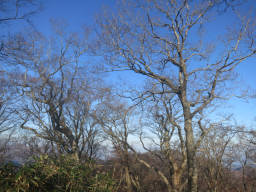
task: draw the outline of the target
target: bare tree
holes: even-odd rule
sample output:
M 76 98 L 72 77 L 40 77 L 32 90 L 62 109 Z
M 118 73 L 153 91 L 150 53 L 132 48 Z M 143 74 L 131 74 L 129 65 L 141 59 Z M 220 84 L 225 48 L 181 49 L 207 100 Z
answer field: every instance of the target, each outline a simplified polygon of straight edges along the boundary
M 4 72 L 2 72 L 0 78 L 0 154 L 2 160 L 6 156 L 4 155 L 8 153 L 8 143 L 10 142 L 12 134 L 13 134 L 18 123 L 18 119 L 16 115 L 15 114 L 15 104 L 18 100 L 17 96 L 15 94 L 15 89 L 13 85 L 13 81 L 9 79 L 9 74 Z
M 233 161 L 234 167 L 236 168 L 238 177 L 237 186 L 239 187 L 240 191 L 253 191 L 256 185 L 255 174 L 256 169 L 255 168 L 255 147 L 253 143 L 251 143 L 250 136 L 249 132 L 244 128 L 239 130 L 238 135 L 235 142 L 232 147 L 231 152 L 233 152 L 229 155 L 229 159 Z
M 228 182 L 229 173 L 231 173 L 231 168 L 233 161 L 230 161 L 229 156 L 232 150 L 233 144 L 233 140 L 237 132 L 232 131 L 232 125 L 227 125 L 223 122 L 217 123 L 212 124 L 211 132 L 204 138 L 201 145 L 199 149 L 199 153 L 197 158 L 199 163 L 199 168 L 201 177 L 200 181 L 202 185 L 205 185 L 205 189 L 203 186 L 201 189 L 203 191 L 229 191 L 229 185 L 226 185 Z
M 107 139 L 112 143 L 114 151 L 120 160 L 122 170 L 121 173 L 120 184 L 125 183 L 126 187 L 125 191 L 131 192 L 134 191 L 140 191 L 140 187 L 137 176 L 132 173 L 132 167 L 131 161 L 129 156 L 131 145 L 129 145 L 128 137 L 129 138 L 136 133 L 136 126 L 132 122 L 134 119 L 134 110 L 126 105 L 119 102 L 111 96 L 111 100 L 105 98 L 104 104 L 100 106 L 97 112 L 97 118 L 105 134 Z
M 150 92 L 148 90 L 147 94 L 151 94 L 158 89 L 158 92 L 162 92 L 164 94 L 154 94 L 153 99 L 147 100 L 147 106 L 145 114 L 146 118 L 143 126 L 147 130 L 142 131 L 140 136 L 140 140 L 144 149 L 161 162 L 158 167 L 159 171 L 157 173 L 162 179 L 166 185 L 167 189 L 171 192 L 178 191 L 183 191 L 187 181 L 183 179 L 185 174 L 186 166 L 186 158 L 185 145 L 183 136 L 183 132 L 182 128 L 179 123 L 181 116 L 180 112 L 180 108 L 176 106 L 175 95 L 171 93 L 164 93 L 164 87 L 160 88 L 152 88 Z M 148 128 L 150 128 L 150 133 L 146 134 L 144 133 L 149 131 Z M 150 144 L 145 144 L 145 141 Z M 154 169 L 154 167 L 150 167 Z
M 12 78 L 14 74 L 13 71 L 9 71 L 5 62 L 5 59 L 7 56 L 4 50 L 5 46 L 4 45 L 6 40 L 5 33 L 8 31 L 5 31 L 5 25 L 10 24 L 11 21 L 23 20 L 29 22 L 31 17 L 36 13 L 40 11 L 41 7 L 40 1 L 22 0 L 0 0 L 0 26 L 2 27 L 0 41 L 0 63 L 1 61 L 0 68 L 0 132 L 1 138 L 0 143 L 1 141 L 0 152 L 6 152 L 6 147 L 11 138 L 10 129 L 15 127 L 16 122 L 17 124 L 17 119 L 14 114 L 14 104 L 16 99 L 17 99 L 14 93 L 14 87 Z
M 77 34 L 66 34 L 61 28 L 56 28 L 56 34 L 54 38 L 47 39 L 38 33 L 32 33 L 29 37 L 24 35 L 17 35 L 9 42 L 7 51 L 9 56 L 9 63 L 19 66 L 21 70 L 16 82 L 23 99 L 18 113 L 23 121 L 21 124 L 21 128 L 32 131 L 36 136 L 53 142 L 59 153 L 70 153 L 79 161 L 83 155 L 87 158 L 93 158 L 98 146 L 98 132 L 96 122 L 92 117 L 93 107 L 98 98 L 96 88 L 96 81 L 92 75 L 84 76 L 85 71 L 80 62 L 80 57 L 86 53 L 86 39 L 81 40 Z
M 32 25 L 32 23 L 31 19 L 34 15 L 42 10 L 42 5 L 41 1 L 35 0 L 0 0 L 0 26 L 3 27 L 8 24 L 15 21 L 24 21 Z M 4 52 L 4 48 L 5 40 L 4 34 L 8 31 L 2 31 L 5 32 L 1 34 L 0 51 L 0 59 L 4 58 L 7 56 Z M 0 70 L 4 70 L 2 67 Z
M 130 2 L 132 1 L 127 2 L 118 8 L 117 15 L 108 16 L 106 15 L 99 21 L 100 31 L 99 42 L 104 52 L 103 53 L 111 70 L 130 70 L 142 75 L 150 79 L 154 82 L 154 86 L 158 87 L 164 85 L 165 87 L 164 93 L 171 93 L 173 94 L 182 110 L 182 122 L 176 123 L 183 128 L 184 134 L 185 149 L 187 164 L 187 191 L 197 191 L 197 183 L 198 177 L 195 156 L 201 141 L 208 131 L 201 125 L 203 116 L 217 100 L 227 96 L 227 92 L 223 91 L 226 87 L 228 81 L 232 79 L 232 73 L 235 69 L 237 65 L 256 54 L 256 50 L 254 40 L 255 33 L 252 20 L 247 20 L 241 17 L 239 25 L 232 25 L 236 27 L 233 31 L 232 29 L 220 42 L 216 37 L 210 45 L 203 34 L 203 29 L 207 30 L 208 19 L 221 5 L 222 1 L 201 1 L 197 2 L 184 0 L 180 1 L 173 1 L 161 0 L 159 1 L 150 0 Z M 161 92 L 155 92 L 152 94 L 164 94 Z M 200 137 L 196 138 L 195 134 L 199 133 Z M 197 124 L 198 130 L 193 126 Z
M 3 73 L 0 78 L 0 121 L 0 134 L 14 127 L 15 123 L 15 119 L 14 115 L 12 115 L 14 112 L 14 108 L 13 110 L 14 104 L 13 106 L 14 98 L 14 94 L 13 82 L 8 79 L 9 75 L 7 75 Z

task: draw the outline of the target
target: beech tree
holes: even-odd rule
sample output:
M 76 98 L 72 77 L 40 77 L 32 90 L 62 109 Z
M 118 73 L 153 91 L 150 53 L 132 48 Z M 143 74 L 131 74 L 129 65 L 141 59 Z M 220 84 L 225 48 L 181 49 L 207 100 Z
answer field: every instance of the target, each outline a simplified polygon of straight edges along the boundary
M 129 143 L 128 138 L 136 133 L 136 127 L 132 122 L 134 119 L 134 110 L 125 104 L 119 102 L 116 98 L 114 100 L 112 96 L 111 98 L 105 99 L 104 103 L 98 108 L 97 113 L 97 117 L 98 121 L 102 128 L 105 134 L 105 138 L 111 142 L 113 146 L 113 149 L 119 159 L 121 165 L 121 169 L 120 183 L 125 183 L 126 188 L 125 189 L 126 192 L 140 191 L 140 187 L 135 175 L 132 172 L 132 168 L 131 159 L 129 154 L 132 147 Z
M 6 25 L 12 24 L 12 22 L 23 20 L 31 23 L 30 18 L 41 10 L 42 5 L 41 5 L 40 1 L 34 0 L 36 1 L 24 0 L 0 0 L 0 24 L 1 28 L 0 43 L 0 135 L 4 137 L 2 133 L 8 135 L 6 138 L 1 138 L 0 151 L 5 151 L 6 145 L 10 139 L 10 135 L 6 131 L 14 128 L 16 123 L 17 119 L 14 114 L 15 108 L 13 104 L 15 103 L 17 98 L 14 93 L 14 89 L 13 80 L 14 75 L 13 71 L 8 70 L 5 61 L 8 56 L 5 51 L 5 44 L 7 40 L 6 34 L 11 32 L 6 30 L 7 29 Z
M 177 101 L 175 101 L 175 95 L 171 93 L 164 93 L 164 87 L 158 88 L 151 88 L 150 94 L 158 89 L 158 92 L 163 92 L 163 94 L 159 94 L 155 95 L 151 101 L 147 100 L 148 107 L 145 111 L 148 118 L 143 121 L 145 121 L 144 125 L 145 129 L 150 128 L 151 132 L 147 135 L 147 130 L 142 131 L 140 138 L 143 148 L 148 152 L 154 157 L 158 159 L 161 163 L 158 167 L 159 171 L 157 173 L 166 185 L 169 191 L 183 191 L 186 185 L 187 181 L 183 179 L 185 174 L 186 166 L 186 158 L 185 145 L 184 141 L 182 128 L 178 122 L 180 121 L 180 109 L 176 107 Z M 154 145 L 154 147 L 147 146 L 146 142 Z M 152 166 L 150 168 L 154 170 Z
M 213 19 L 212 15 L 233 2 L 234 1 L 220 1 L 216 0 L 204 1 L 191 1 L 185 0 L 177 1 L 159 0 L 161 1 L 149 0 L 142 1 L 126 1 L 118 7 L 116 13 L 109 15 L 105 14 L 103 18 L 98 19 L 99 29 L 99 44 L 102 48 L 104 57 L 110 70 L 117 71 L 129 70 L 144 76 L 153 81 L 153 87 L 159 87 L 163 86 L 164 90 L 159 92 L 157 89 L 145 92 L 139 97 L 145 99 L 151 96 L 167 93 L 172 93 L 176 99 L 181 110 L 181 117 L 182 121 L 174 119 L 170 120 L 171 126 L 182 126 L 182 135 L 184 136 L 187 176 L 187 191 L 197 191 L 197 186 L 198 176 L 196 162 L 196 154 L 202 140 L 209 130 L 204 125 L 204 116 L 211 108 L 215 102 L 230 95 L 225 90 L 232 79 L 232 75 L 236 68 L 241 62 L 243 66 L 245 61 L 256 54 L 255 37 L 255 33 L 253 25 L 253 19 L 232 14 L 237 17 L 236 24 L 231 25 L 228 31 L 224 31 L 219 35 L 224 35 L 220 39 L 213 35 L 212 41 L 204 36 L 204 30 L 210 33 L 209 25 Z M 226 12 L 222 12 L 223 17 Z
M 16 85 L 21 96 L 22 100 L 20 107 L 17 112 L 21 120 L 21 128 L 32 132 L 35 136 L 52 142 L 59 153 L 68 153 L 73 155 L 75 159 L 79 160 L 83 157 L 89 159 L 94 157 L 99 143 L 98 131 L 96 121 L 92 118 L 93 106 L 97 101 L 98 97 L 96 85 L 97 81 L 93 76 L 85 75 L 86 71 L 84 67 L 80 64 L 80 58 L 87 52 L 86 43 L 86 37 L 82 40 L 75 33 L 69 34 L 65 33 L 64 29 L 55 25 L 56 29 L 54 38 L 47 38 L 38 33 L 31 33 L 30 36 L 19 34 L 14 36 L 7 45 L 6 51 L 9 56 L 8 61 L 9 63 L 20 67 L 20 74 L 16 79 Z
M 216 123 L 212 125 L 213 127 L 210 132 L 203 140 L 199 150 L 200 151 L 197 157 L 199 166 L 200 174 L 201 187 L 201 191 L 229 191 L 227 183 L 231 180 L 231 176 L 227 174 L 229 170 L 232 173 L 232 165 L 233 161 L 228 157 L 232 152 L 233 143 L 232 139 L 234 139 L 237 133 L 237 132 L 232 130 L 232 125 L 226 125 L 222 122 L 220 123 Z

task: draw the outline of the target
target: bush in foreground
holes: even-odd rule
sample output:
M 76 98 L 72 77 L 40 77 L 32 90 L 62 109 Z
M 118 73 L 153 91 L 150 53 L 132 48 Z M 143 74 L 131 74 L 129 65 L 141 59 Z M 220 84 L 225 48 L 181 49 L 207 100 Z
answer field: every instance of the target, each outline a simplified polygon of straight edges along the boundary
M 0 184 L 1 188 L 0 191 L 4 191 L 31 192 L 35 191 L 38 192 L 44 191 L 75 192 L 111 192 L 115 191 L 115 184 L 111 178 L 107 174 L 99 173 L 97 172 L 95 164 L 91 163 L 80 163 L 71 158 L 72 157 L 63 156 L 58 159 L 53 159 L 46 156 L 40 156 L 39 158 L 35 158 L 33 163 L 28 163 L 21 167 L 18 167 L 13 164 L 8 163 L 0 168 Z

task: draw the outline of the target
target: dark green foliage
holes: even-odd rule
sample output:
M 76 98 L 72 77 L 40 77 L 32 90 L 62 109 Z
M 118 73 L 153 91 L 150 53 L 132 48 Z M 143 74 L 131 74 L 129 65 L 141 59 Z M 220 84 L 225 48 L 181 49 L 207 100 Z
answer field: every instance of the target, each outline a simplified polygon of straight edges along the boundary
M 21 167 L 16 167 L 12 164 L 6 164 L 0 168 L 0 191 L 9 192 L 7 191 L 14 192 L 12 191 L 23 192 L 39 192 L 43 191 L 48 192 L 48 191 L 69 192 L 110 192 L 115 191 L 115 185 L 112 179 L 106 174 L 98 173 L 97 170 L 96 165 L 92 163 L 80 163 L 75 160 L 71 157 L 63 156 L 58 159 L 52 159 L 47 156 L 43 156 L 34 159 L 36 160 L 32 163 L 28 163 Z

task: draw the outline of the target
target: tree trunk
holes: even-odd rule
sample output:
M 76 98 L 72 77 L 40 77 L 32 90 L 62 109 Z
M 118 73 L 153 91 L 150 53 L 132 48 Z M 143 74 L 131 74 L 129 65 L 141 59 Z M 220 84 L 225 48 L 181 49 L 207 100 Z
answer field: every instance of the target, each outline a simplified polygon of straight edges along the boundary
M 79 162 L 77 161 L 80 161 L 79 152 L 79 150 L 75 141 L 73 141 L 72 144 L 72 157 L 75 161 Z
M 188 192 L 197 192 L 197 182 L 198 178 L 196 166 L 195 161 L 194 137 L 193 132 L 192 125 L 192 121 L 190 118 L 186 118 L 188 116 L 185 111 L 184 117 L 185 116 L 185 123 L 186 141 L 187 158 L 187 162 L 188 180 Z M 190 117 L 190 112 L 189 115 Z
M 126 165 L 125 170 L 125 179 L 127 187 L 127 192 L 133 192 L 132 186 L 131 179 L 129 171 L 129 169 Z

